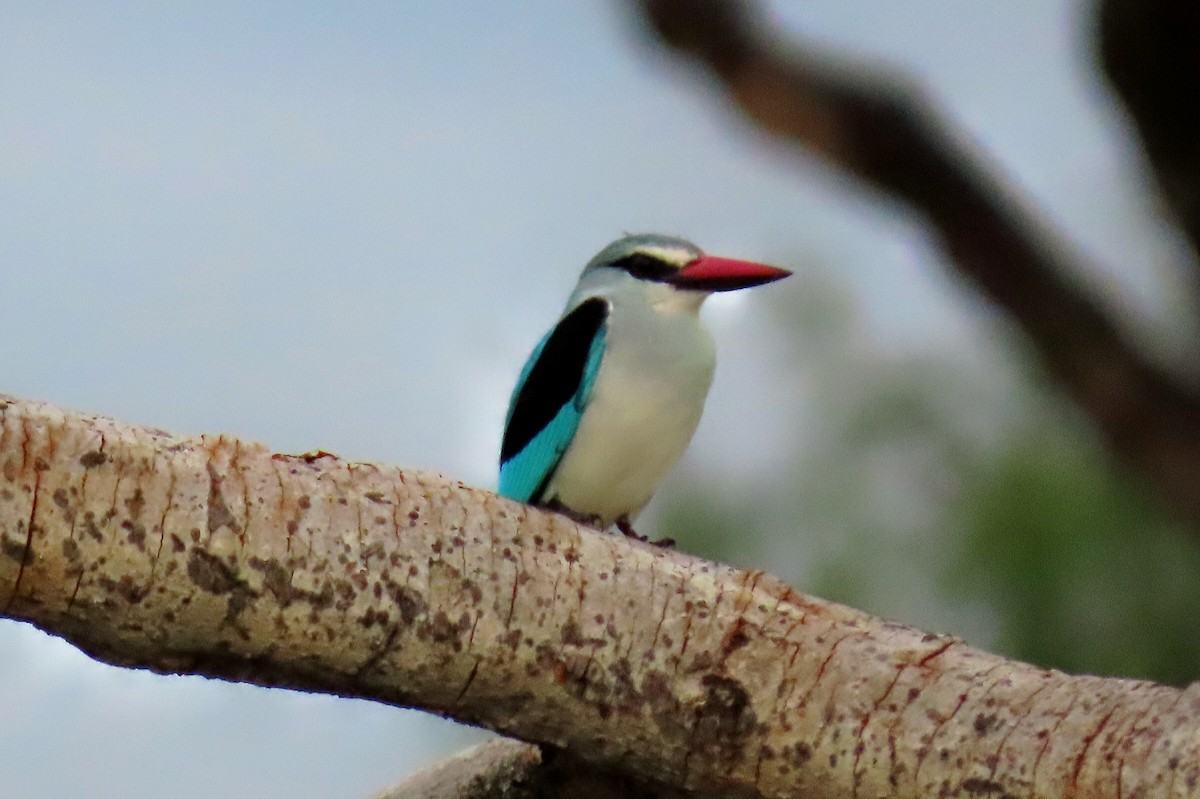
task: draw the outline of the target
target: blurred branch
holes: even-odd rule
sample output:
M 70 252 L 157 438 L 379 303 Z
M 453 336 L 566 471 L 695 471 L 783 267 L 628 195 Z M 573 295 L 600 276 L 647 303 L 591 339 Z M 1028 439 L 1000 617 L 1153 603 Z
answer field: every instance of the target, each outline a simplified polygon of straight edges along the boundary
M 541 748 L 509 739 L 501 739 L 483 744 L 441 761 L 404 780 L 374 799 L 681 799 L 686 795 L 674 789 L 650 787 L 627 777 L 599 771 L 552 747 Z
M 1104 0 L 1098 7 L 1100 55 L 1106 74 L 1131 114 L 1162 192 L 1196 253 L 1200 248 L 1200 5 L 1193 0 Z
M 868 184 L 904 202 L 923 215 L 955 267 L 1022 327 L 1050 372 L 1092 418 L 1117 454 L 1149 476 L 1200 535 L 1200 398 L 1136 349 L 1099 305 L 1068 278 L 1084 261 L 1037 224 L 1006 191 L 918 93 L 895 78 L 818 52 L 814 47 L 786 42 L 771 34 L 755 3 L 732 0 L 642 0 L 637 4 L 662 42 L 706 67 L 750 120 L 783 140 L 800 144 Z
M 507 739 L 501 739 L 484 743 L 442 761 L 413 775 L 394 787 L 378 795 L 375 799 L 494 799 L 499 796 L 508 799 L 539 799 L 544 786 L 535 776 L 541 764 L 540 750 L 535 746 Z
M 187 438 L 0 396 L 0 614 L 34 624 L 108 663 L 350 696 L 425 709 L 548 746 L 571 767 L 556 767 L 602 797 L 617 778 L 628 796 L 668 796 L 671 789 L 733 796 L 820 799 L 886 795 L 902 799 L 945 795 L 1167 799 L 1200 780 L 1200 690 L 1065 674 L 991 656 L 948 636 L 928 634 L 794 591 L 762 572 L 736 569 L 596 531 L 432 474 L 346 462 L 326 453 L 286 457 L 228 437 Z M 499 768 L 534 768 L 520 749 L 492 760 Z

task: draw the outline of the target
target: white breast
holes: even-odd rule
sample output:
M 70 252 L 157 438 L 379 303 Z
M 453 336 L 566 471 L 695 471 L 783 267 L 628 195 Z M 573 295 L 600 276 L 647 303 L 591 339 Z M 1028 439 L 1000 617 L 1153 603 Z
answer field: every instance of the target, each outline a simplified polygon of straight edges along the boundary
M 637 287 L 637 296 L 612 292 L 606 348 L 590 401 L 582 417 L 577 432 L 545 494 L 578 514 L 597 517 L 605 527 L 623 515 L 632 518 L 646 505 L 661 482 L 685 450 L 699 422 L 712 377 L 715 360 L 712 338 L 696 314 L 703 295 L 683 296 L 667 287 Z

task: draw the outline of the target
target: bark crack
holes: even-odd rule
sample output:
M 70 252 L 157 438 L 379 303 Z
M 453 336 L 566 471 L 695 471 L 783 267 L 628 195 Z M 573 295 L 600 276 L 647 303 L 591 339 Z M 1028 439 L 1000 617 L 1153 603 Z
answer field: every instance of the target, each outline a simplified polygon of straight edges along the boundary
M 1074 709 L 1079 701 L 1077 697 L 1072 696 L 1065 711 L 1054 714 L 1057 719 L 1051 728 L 1046 731 L 1034 760 L 1031 772 L 1031 781 L 1036 784 L 1038 771 L 1045 753 L 1053 740 L 1059 728 Z
M 1120 748 L 1121 753 L 1118 760 L 1117 771 L 1117 782 L 1118 799 L 1122 799 L 1125 762 L 1125 756 L 1140 734 L 1154 730 L 1148 746 L 1152 747 L 1162 735 L 1162 726 L 1157 724 L 1157 714 L 1147 723 L 1145 718 L 1155 711 L 1151 707 L 1143 710 L 1130 726 L 1125 745 Z M 1172 710 L 1182 697 L 1182 693 L 1172 705 Z
M 456 706 L 460 705 L 474 681 L 477 675 L 482 660 L 477 658 L 469 673 L 467 678 L 462 687 L 459 691 L 453 703 Z
M 241 484 L 242 507 L 243 513 L 242 523 L 239 529 L 234 530 L 239 540 L 239 549 L 244 550 L 249 532 L 249 526 L 251 518 L 251 502 L 249 494 L 250 488 L 249 481 L 242 476 L 239 466 L 242 446 L 238 439 L 234 439 L 234 444 L 228 472 L 229 476 L 235 476 Z
M 271 463 L 272 473 L 276 480 L 279 491 L 276 509 L 280 516 L 285 516 L 290 506 L 289 499 L 289 493 L 283 475 L 280 470 L 286 468 L 280 459 L 272 456 Z M 289 518 L 284 522 L 285 558 L 289 560 L 293 538 L 298 531 L 299 525 L 298 519 Z
M 933 730 L 928 737 L 928 741 L 918 752 L 917 764 L 914 774 L 914 779 L 917 785 L 920 785 L 920 773 L 929 754 L 933 749 L 938 735 L 945 725 L 953 720 L 967 701 L 969 695 L 964 692 L 959 695 L 954 709 L 946 716 L 939 719 Z
M 1116 707 L 1111 707 L 1108 711 L 1100 720 L 1093 730 L 1084 737 L 1082 746 L 1079 753 L 1074 762 L 1070 782 L 1070 790 L 1075 791 L 1078 786 L 1078 779 L 1083 767 L 1086 756 L 1092 744 L 1100 734 L 1116 711 Z
M 397 624 L 391 626 L 383 643 L 374 651 L 368 657 L 353 674 L 354 682 L 359 682 L 363 676 L 377 665 L 391 650 L 404 624 Z
M 932 652 L 924 656 L 917 664 L 919 667 L 927 667 L 929 663 L 942 655 L 951 648 L 961 642 L 957 639 L 952 638 Z
M 158 523 L 159 531 L 159 539 L 158 546 L 152 561 L 149 575 L 144 594 L 148 596 L 155 582 L 157 570 L 166 538 L 166 523 L 167 517 L 173 508 L 175 489 L 176 491 L 177 476 L 175 470 L 168 468 L 169 479 L 166 494 L 166 502 Z
M 1000 763 L 1001 756 L 1010 738 L 1023 724 L 1029 720 L 1037 696 L 1047 689 L 1051 685 L 1048 681 L 1039 686 L 1020 702 L 1022 714 L 1015 717 L 1014 721 L 1000 741 L 995 754 L 995 761 L 992 766 L 989 775 L 989 781 L 993 781 Z
M 848 633 L 837 640 L 830 648 L 828 653 L 819 666 L 814 680 L 797 705 L 800 709 L 806 707 L 816 689 L 822 680 L 827 669 L 830 663 L 835 656 L 841 644 L 853 637 L 865 635 L 862 631 L 855 630 Z
M 33 554 L 33 538 L 35 521 L 37 516 L 40 497 L 40 489 L 42 476 L 40 470 L 35 469 L 33 493 L 29 518 L 26 524 L 26 537 L 24 549 L 18 564 L 17 574 L 4 609 L 5 614 L 9 613 L 19 594 L 26 566 L 31 561 Z
M 857 799 L 862 774 L 859 770 L 859 765 L 865 746 L 864 733 L 873 715 L 880 710 L 906 670 L 909 664 L 905 663 L 898 666 L 893 677 L 880 697 L 875 701 L 871 710 L 865 713 L 857 728 L 856 735 L 858 742 L 854 750 L 854 758 L 852 768 L 852 799 Z M 894 745 L 892 751 L 892 773 L 894 779 Z M 892 727 L 889 727 L 889 741 L 893 740 L 890 732 Z
M 652 651 L 656 648 L 662 628 L 664 624 L 669 610 L 671 606 L 671 595 L 669 591 L 664 599 L 661 610 L 659 614 L 650 645 L 648 649 Z M 653 587 L 654 583 L 652 579 L 651 597 L 653 595 Z M 652 575 L 656 572 L 652 564 Z

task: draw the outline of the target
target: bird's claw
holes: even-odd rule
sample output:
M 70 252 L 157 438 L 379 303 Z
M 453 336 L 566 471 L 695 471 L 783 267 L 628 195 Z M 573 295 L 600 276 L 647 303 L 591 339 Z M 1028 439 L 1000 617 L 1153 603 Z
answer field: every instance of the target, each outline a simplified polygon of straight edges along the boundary
M 621 516 L 616 520 L 615 525 L 622 534 L 629 538 L 645 541 L 645 537 L 638 535 L 634 529 L 628 516 Z
M 598 516 L 578 513 L 563 505 L 556 500 L 552 500 L 543 505 L 547 509 L 564 516 L 579 524 L 591 527 L 598 530 L 603 530 Z
M 668 537 L 653 541 L 635 531 L 628 516 L 621 516 L 614 523 L 617 528 L 625 537 L 665 549 L 675 548 L 676 544 L 675 539 Z M 564 506 L 556 500 L 552 500 L 544 504 L 544 508 L 565 516 L 575 522 L 599 530 L 606 530 L 598 516 L 578 513 Z
M 630 519 L 626 516 L 621 516 L 615 522 L 616 526 L 620 532 L 628 538 L 646 543 L 663 548 L 674 548 L 677 542 L 672 538 L 666 537 L 656 541 L 652 541 L 646 536 L 638 534 L 633 528 Z

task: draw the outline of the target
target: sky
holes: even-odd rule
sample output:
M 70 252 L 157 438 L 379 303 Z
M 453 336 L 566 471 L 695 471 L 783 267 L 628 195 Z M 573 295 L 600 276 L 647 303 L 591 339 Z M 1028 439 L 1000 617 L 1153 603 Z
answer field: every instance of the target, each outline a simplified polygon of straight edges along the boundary
M 556 317 L 584 262 L 623 232 L 653 231 L 688 236 L 710 252 L 832 273 L 849 284 L 864 310 L 862 334 L 894 348 L 987 348 L 995 336 L 970 291 L 948 272 L 911 215 L 741 123 L 712 88 L 646 43 L 621 3 L 600 0 L 326 4 L 309 2 L 33 3 L 0 0 L 0 352 L 4 392 L 183 433 L 232 433 L 289 453 L 323 449 L 347 458 L 431 469 L 490 488 L 508 393 L 527 352 Z M 419 713 L 370 703 L 110 668 L 25 625 L 0 621 L 0 771 L 11 796 L 365 797 L 431 760 L 480 739 L 480 733 Z M 910 76 L 996 168 L 1100 267 L 1082 279 L 1104 299 L 1144 310 L 1150 326 L 1166 323 L 1179 288 L 1168 268 L 1179 244 L 1151 218 L 1156 208 L 1125 142 L 1125 124 L 1091 71 L 1085 3 L 1075 0 L 791 1 L 770 5 L 778 29 Z M 739 408 L 771 391 L 772 376 L 754 354 L 771 335 L 753 296 L 714 298 L 705 312 L 717 335 L 720 365 L 703 424 L 687 457 L 744 485 L 771 458 L 771 426 L 801 406 L 785 400 L 762 404 L 749 422 Z M 789 280 L 772 287 L 787 303 Z

